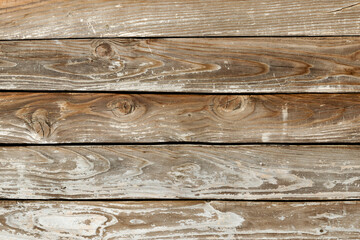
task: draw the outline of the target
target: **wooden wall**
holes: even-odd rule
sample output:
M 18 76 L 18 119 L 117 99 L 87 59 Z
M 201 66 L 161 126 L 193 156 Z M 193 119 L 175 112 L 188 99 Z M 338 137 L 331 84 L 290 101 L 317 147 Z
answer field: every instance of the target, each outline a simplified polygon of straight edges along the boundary
M 192 0 L 126 0 L 122 1 L 88 0 L 69 1 L 51 0 L 0 0 L 0 239 L 32 240 L 39 239 L 59 240 L 162 239 L 360 239 L 360 96 L 360 3 L 355 1 L 300 0 Z

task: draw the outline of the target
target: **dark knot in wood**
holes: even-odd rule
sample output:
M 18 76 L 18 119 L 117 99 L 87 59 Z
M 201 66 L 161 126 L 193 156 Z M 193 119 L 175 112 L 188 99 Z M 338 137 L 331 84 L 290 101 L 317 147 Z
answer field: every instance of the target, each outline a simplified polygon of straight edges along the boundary
M 233 120 L 241 118 L 245 116 L 250 108 L 249 109 L 248 103 L 249 105 L 249 97 L 247 96 L 216 96 L 211 104 L 212 109 L 211 109 L 214 114 L 220 118 L 224 120 Z
M 121 99 L 114 100 L 110 102 L 107 104 L 107 108 L 111 110 L 115 116 L 121 117 L 132 113 L 135 111 L 136 107 L 136 105 L 132 99 L 126 98 L 119 98 Z
M 111 44 L 106 43 L 102 43 L 95 48 L 95 52 L 98 57 L 105 58 L 111 57 L 113 53 L 113 51 L 110 45 Z
M 37 109 L 32 115 L 31 119 L 31 123 L 32 127 L 34 130 L 39 136 L 44 138 L 49 137 L 51 132 L 51 128 L 49 119 L 48 115 L 48 111 L 44 109 Z
M 219 97 L 218 107 L 222 109 L 223 111 L 228 112 L 234 111 L 241 108 L 241 107 L 243 103 L 243 99 L 241 97 L 237 96 L 225 96 L 220 98 Z
M 20 109 L 16 112 L 16 116 L 25 121 L 31 129 L 33 131 L 41 138 L 46 138 L 50 136 L 51 134 L 51 124 L 48 111 L 46 109 L 42 108 L 36 109 L 29 107 L 25 107 Z

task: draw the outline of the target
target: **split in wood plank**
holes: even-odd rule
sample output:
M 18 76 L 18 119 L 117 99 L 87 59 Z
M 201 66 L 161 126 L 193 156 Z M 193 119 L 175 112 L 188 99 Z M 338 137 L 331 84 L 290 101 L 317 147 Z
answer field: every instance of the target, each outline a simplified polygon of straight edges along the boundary
M 256 0 L 250 1 L 228 0 L 158 0 L 154 1 L 126 0 L 119 1 L 87 0 L 72 1 L 54 0 L 41 1 L 37 0 L 0 1 L 0 39 L 76 38 L 93 37 L 132 37 L 177 36 L 269 36 L 308 35 L 313 36 L 336 35 L 358 35 L 360 31 L 358 27 L 360 23 L 359 15 L 360 11 L 359 2 L 352 0 L 339 0 L 335 1 L 323 0 L 307 0 L 306 2 L 298 0 Z
M 251 146 L 229 146 L 157 145 L 143 146 L 46 146 L 0 147 L 0 198 L 21 199 L 174 199 L 182 198 L 199 199 L 222 199 L 257 200 L 261 199 L 282 200 L 298 199 L 302 200 L 335 199 L 360 199 L 360 165 L 359 161 L 360 147 L 356 146 L 283 146 L 279 145 Z
M 300 202 L 296 203 L 282 202 L 277 203 L 263 202 L 186 201 L 126 202 L 39 202 L 35 201 L 29 202 L 1 201 L 0 206 L 0 238 L 5 239 L 72 239 L 81 240 L 90 239 L 94 240 L 111 239 L 247 239 L 332 239 L 358 239 L 360 228 L 360 202 Z
M 33 93 L 1 92 L 0 97 L 0 143 L 120 143 L 175 142 L 244 143 L 273 143 L 348 142 L 360 142 L 360 94 L 318 94 L 252 95 L 185 95 L 147 94 L 139 95 L 100 93 Z
M 8 41 L 0 42 L 0 90 L 30 90 L 129 91 L 159 92 L 258 93 L 345 92 L 360 92 L 360 37 L 344 37 L 342 38 L 202 38 L 134 39 L 70 40 L 18 41 Z

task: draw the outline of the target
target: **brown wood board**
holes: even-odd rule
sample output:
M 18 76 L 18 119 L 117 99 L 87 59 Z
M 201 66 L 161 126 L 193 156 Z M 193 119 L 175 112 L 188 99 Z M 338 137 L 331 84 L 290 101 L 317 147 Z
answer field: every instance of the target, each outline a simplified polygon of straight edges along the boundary
M 83 93 L 42 93 L 2 92 L 0 96 L 0 143 L 136 143 L 159 142 L 194 142 L 225 143 L 314 143 L 359 142 L 360 94 L 308 94 L 242 95 L 197 95 L 139 94 Z
M 336 38 L 173 38 L 151 39 L 100 39 L 24 41 L 0 41 L 0 90 L 114 91 L 167 92 L 238 93 L 270 93 L 339 92 L 359 92 L 360 88 L 360 37 L 338 37 Z
M 121 1 L 85 0 L 73 1 L 51 0 L 43 1 L 35 0 L 0 1 L 0 39 L 29 39 L 62 38 L 111 37 L 146 37 L 169 36 L 289 36 L 359 35 L 360 14 L 359 2 L 351 0 L 339 0 L 335 1 L 321 0 L 309 0 L 305 2 L 297 0 L 258 0 L 254 1 L 222 0 L 195 0 L 191 1 L 183 0 L 127 0 Z

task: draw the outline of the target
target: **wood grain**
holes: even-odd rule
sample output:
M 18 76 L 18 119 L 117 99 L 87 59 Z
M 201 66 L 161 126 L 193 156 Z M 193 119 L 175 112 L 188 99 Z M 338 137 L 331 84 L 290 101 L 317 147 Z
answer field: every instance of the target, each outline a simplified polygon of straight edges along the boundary
M 186 95 L 144 94 L 140 95 L 97 93 L 29 93 L 1 92 L 0 97 L 0 143 L 108 143 L 185 142 L 200 142 L 255 143 L 259 142 L 270 143 L 282 142 L 286 143 L 331 142 L 359 142 L 360 136 L 360 94 L 318 94 L 252 95 Z
M 75 40 L 14 41 L 0 42 L 0 90 L 7 90 L 114 91 L 175 92 L 234 93 L 275 93 L 330 92 L 360 92 L 360 37 L 341 37 L 339 38 L 204 38 L 127 39 Z
M 224 146 L 162 145 L 148 146 L 46 146 L 0 147 L 0 198 L 17 199 L 175 199 L 183 198 L 198 199 L 227 199 L 254 200 L 265 199 L 278 200 L 359 199 L 360 165 L 359 161 L 360 147 L 356 146 L 282 146 L 268 145 Z
M 95 240 L 108 239 L 242 239 L 357 239 L 360 229 L 360 202 L 320 202 L 306 203 L 302 202 L 294 203 L 284 202 L 280 203 L 260 202 L 232 202 L 214 201 L 208 202 L 196 201 L 116 202 L 28 202 L 2 201 L 0 205 L 0 237 L 4 239 L 69 239 L 80 240 L 91 239 Z
M 138 0 L 109 1 L 99 0 L 85 0 L 73 1 L 51 0 L 42 1 L 38 0 L 8 0 L 0 2 L 0 39 L 70 38 L 99 37 L 127 37 L 172 36 L 268 36 L 309 35 L 313 36 L 332 35 L 359 35 L 359 2 L 352 0 L 339 0 L 335 1 L 321 0 L 309 0 L 305 2 L 298 0 L 258 0 L 254 1 L 222 0 L 195 0 L 191 1 L 183 0 L 148 0 L 144 1 Z

